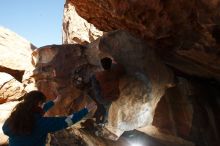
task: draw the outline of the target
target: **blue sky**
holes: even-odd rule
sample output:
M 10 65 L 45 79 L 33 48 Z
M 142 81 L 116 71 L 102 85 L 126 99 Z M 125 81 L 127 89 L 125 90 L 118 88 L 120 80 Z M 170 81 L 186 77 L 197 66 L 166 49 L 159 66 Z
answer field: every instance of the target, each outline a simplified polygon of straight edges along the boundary
M 39 47 L 46 45 L 53 44 L 61 44 L 62 42 L 62 26 L 63 12 L 65 0 L 0 0 L 0 26 L 2 26 L 9 29 L 28 40 L 29 41 L 36 46 Z

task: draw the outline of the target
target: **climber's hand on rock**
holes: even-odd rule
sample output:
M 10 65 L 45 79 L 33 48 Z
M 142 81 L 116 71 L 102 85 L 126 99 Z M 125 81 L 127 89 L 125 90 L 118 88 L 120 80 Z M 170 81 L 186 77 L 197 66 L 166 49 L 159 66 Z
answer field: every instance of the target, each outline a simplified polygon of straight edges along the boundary
M 59 94 L 56 98 L 56 99 L 53 100 L 54 103 L 56 103 L 60 101 L 61 100 L 61 96 Z

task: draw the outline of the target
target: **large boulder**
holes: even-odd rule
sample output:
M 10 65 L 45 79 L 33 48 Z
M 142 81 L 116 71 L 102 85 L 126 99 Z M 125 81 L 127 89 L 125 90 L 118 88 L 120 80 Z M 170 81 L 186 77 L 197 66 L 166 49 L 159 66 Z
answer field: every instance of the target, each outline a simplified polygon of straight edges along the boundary
M 123 65 L 127 73 L 120 81 L 120 86 L 121 94 L 119 100 L 113 103 L 110 109 L 109 116 L 109 122 L 107 129 L 114 135 L 113 140 L 117 140 L 123 132 L 146 126 L 151 124 L 154 116 L 155 109 L 160 99 L 164 94 L 166 89 L 172 85 L 173 75 L 171 71 L 164 65 L 156 55 L 154 51 L 147 46 L 146 43 L 141 40 L 137 39 L 125 31 L 115 31 L 105 35 L 99 40 L 86 46 L 80 45 L 56 45 L 46 46 L 39 48 L 32 53 L 35 69 L 32 76 L 35 80 L 37 88 L 46 94 L 47 98 L 51 99 L 60 94 L 62 97 L 61 101 L 51 110 L 50 115 L 67 115 L 74 111 L 78 110 L 87 104 L 91 100 L 87 94 L 87 90 L 89 87 L 89 79 L 94 72 L 100 70 L 100 63 L 99 61 L 101 57 L 108 56 L 113 57 L 115 61 Z M 128 63 L 128 60 L 133 60 L 133 62 Z M 111 139 L 113 137 L 105 137 Z
M 31 43 L 15 33 L 5 28 L 1 27 L 0 28 L 0 70 L 1 72 L 5 72 L 12 75 L 14 77 L 19 81 L 20 81 L 21 83 L 24 72 L 24 71 L 32 68 L 31 59 L 31 53 L 36 47 L 33 45 Z
M 164 1 L 156 0 L 141 0 L 137 1 L 125 0 L 68 0 L 75 8 L 79 15 L 100 30 L 107 32 L 119 29 L 124 29 L 137 36 L 145 39 L 152 49 L 155 49 L 165 62 L 174 68 L 179 70 L 187 74 L 202 77 L 220 79 L 220 58 L 219 53 L 220 43 L 219 39 L 220 29 L 219 17 L 220 18 L 219 0 L 202 0 L 182 1 L 168 0 Z
M 0 28 L 0 112 L 0 128 L 3 124 L 6 119 L 7 119 L 11 112 L 14 107 L 18 102 L 17 100 L 28 91 L 33 90 L 28 86 L 31 82 L 30 77 L 28 73 L 29 71 L 30 73 L 33 68 L 33 67 L 31 63 L 31 54 L 32 52 L 36 47 L 26 40 L 17 34 L 5 28 L 1 27 Z M 1 127 L 0 133 L 0 145 L 7 143 L 7 141 L 8 137 L 7 137 L 3 134 Z M 14 101 L 15 102 L 10 102 L 10 101 Z
M 148 99 L 145 93 L 149 93 L 149 85 L 156 87 L 154 91 L 150 92 L 154 97 L 159 97 L 154 100 L 150 106 L 156 105 L 156 112 L 153 117 L 153 122 L 149 126 L 143 127 L 140 130 L 150 135 L 166 141 L 171 145 L 183 145 L 187 146 L 192 145 L 199 145 L 204 146 L 213 145 L 217 146 L 219 143 L 219 117 L 218 119 L 220 105 L 219 102 L 219 95 L 220 65 L 220 20 L 220 0 L 202 0 L 182 1 L 168 0 L 164 1 L 156 0 L 141 0 L 137 1 L 125 0 L 67 0 L 67 3 L 72 4 L 79 15 L 100 30 L 105 32 L 114 31 L 119 29 L 126 30 L 132 34 L 137 38 L 142 38 L 143 43 L 134 39 L 128 39 L 123 42 L 123 33 L 114 37 L 115 33 L 110 33 L 106 35 L 101 39 L 88 45 L 94 49 L 95 55 L 88 55 L 88 59 L 92 62 L 97 64 L 98 56 L 113 56 L 116 60 L 124 65 L 127 71 L 128 75 L 120 81 L 121 96 L 117 103 L 123 98 L 126 102 L 131 103 L 128 108 L 126 104 L 122 111 L 118 107 L 123 107 L 124 100 L 119 104 L 113 103 L 110 112 L 115 112 L 110 119 L 115 120 L 115 123 L 109 123 L 114 126 L 121 122 L 121 129 L 125 129 L 125 120 L 119 118 L 130 113 L 122 113 L 128 109 L 136 106 L 133 98 L 129 99 L 123 97 L 123 93 L 131 94 L 136 92 L 136 87 L 141 90 L 135 94 L 143 99 Z M 157 62 L 158 58 L 151 60 L 146 59 L 147 54 L 152 54 L 152 52 L 157 54 L 160 60 L 168 66 L 176 74 L 176 87 L 169 89 L 162 98 L 156 95 L 163 95 L 165 85 L 157 86 L 158 80 L 153 76 L 162 75 L 156 66 L 154 67 L 152 62 Z M 146 51 L 139 46 L 145 42 L 145 48 L 151 48 Z M 127 44 L 131 44 L 133 42 L 133 49 L 127 48 Z M 151 121 L 150 115 L 142 121 Z M 136 126 L 140 124 L 137 119 L 133 119 Z M 111 130 L 120 135 L 120 128 L 118 130 Z M 125 82 L 132 80 L 132 85 Z M 131 90 L 124 90 L 130 85 Z M 177 79 L 177 75 L 185 79 Z M 149 68 L 144 67 L 146 63 Z M 139 110 L 143 106 L 139 105 Z M 137 52 L 133 51 L 137 48 Z M 140 81 L 141 78 L 145 82 Z M 91 54 L 92 51 L 87 51 Z M 158 68 L 163 68 L 163 65 Z M 193 83 L 190 82 L 193 78 Z M 98 41 L 100 44 L 96 45 Z M 173 84 L 167 84 L 168 86 Z
M 89 43 L 95 40 L 99 37 L 102 36 L 103 32 L 97 29 L 93 24 L 89 23 L 84 19 L 80 17 L 76 11 L 74 6 L 67 1 L 66 2 L 64 6 L 64 10 L 63 25 L 63 32 L 62 36 L 63 44 L 84 44 Z
M 61 95 L 62 99 L 51 112 L 51 114 L 60 115 L 66 115 L 70 114 L 74 111 L 78 110 L 85 106 L 87 102 L 91 100 L 86 93 L 82 89 L 86 88 L 86 84 L 89 82 L 89 78 L 94 70 L 97 68 L 96 66 L 89 64 L 85 54 L 86 47 L 81 45 L 68 44 L 70 45 L 56 45 L 46 46 L 36 49 L 32 54 L 33 58 L 32 62 L 35 67 L 32 76 L 35 80 L 36 87 L 46 95 L 48 99 L 54 99 L 57 95 Z
M 19 99 L 23 94 L 24 96 L 25 90 L 24 90 L 25 88 L 22 83 L 21 83 L 15 79 L 15 78 L 8 74 L 4 73 L 1 73 L 0 71 L 0 100 L 2 100 L 2 102 L 0 102 L 0 104 L 5 102 Z
M 0 90 L 1 94 L 0 99 L 2 104 L 8 100 L 15 100 L 19 98 L 19 97 L 23 95 L 26 89 L 24 88 L 28 88 L 28 84 L 25 83 L 29 82 L 30 77 L 28 73 L 29 72 L 33 69 L 33 67 L 31 63 L 31 54 L 32 52 L 36 47 L 33 45 L 31 43 L 15 33 L 5 28 L 1 27 L 0 28 L 0 72 L 2 72 L 0 75 L 0 85 L 1 89 Z
M 109 122 L 109 130 L 113 131 L 117 131 L 121 130 L 121 134 L 125 131 L 131 130 L 148 125 L 150 125 L 153 119 L 155 110 L 160 99 L 164 94 L 166 89 L 173 85 L 173 75 L 171 71 L 163 64 L 159 58 L 151 48 L 142 40 L 136 38 L 125 31 L 114 31 L 104 35 L 100 40 L 99 47 L 101 51 L 111 56 L 118 62 L 123 65 L 126 70 L 127 74 L 120 82 L 120 90 L 121 92 L 120 97 L 117 101 L 113 103 L 110 109 Z

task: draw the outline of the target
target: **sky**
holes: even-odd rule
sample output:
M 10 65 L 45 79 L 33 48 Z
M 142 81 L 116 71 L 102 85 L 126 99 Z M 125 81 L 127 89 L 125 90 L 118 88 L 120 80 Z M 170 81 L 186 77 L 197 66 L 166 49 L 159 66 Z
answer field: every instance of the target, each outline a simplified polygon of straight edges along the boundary
M 0 0 L 0 26 L 9 29 L 14 32 L 21 36 L 30 42 L 37 47 L 40 47 L 45 45 L 54 44 L 61 44 L 62 42 L 62 26 L 63 12 L 65 0 Z

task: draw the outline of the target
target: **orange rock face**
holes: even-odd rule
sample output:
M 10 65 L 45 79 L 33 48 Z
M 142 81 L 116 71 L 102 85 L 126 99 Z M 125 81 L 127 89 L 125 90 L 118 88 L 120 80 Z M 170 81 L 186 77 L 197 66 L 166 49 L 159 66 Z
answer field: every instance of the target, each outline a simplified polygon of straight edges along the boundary
M 72 113 L 72 112 L 80 109 L 86 105 L 85 103 L 88 102 L 89 98 L 85 98 L 87 95 L 79 88 L 86 88 L 86 84 L 88 83 L 89 77 L 92 72 L 93 66 L 89 64 L 85 56 L 85 47 L 80 45 L 50 45 L 52 46 L 47 46 L 39 48 L 32 53 L 33 59 L 33 64 L 35 67 L 32 77 L 35 79 L 36 87 L 41 91 L 47 96 L 48 100 L 55 99 L 57 95 L 62 95 L 62 99 L 58 105 L 50 112 L 56 115 L 67 115 Z M 75 75 L 77 68 L 80 73 L 78 73 L 79 77 Z
M 220 21 L 219 23 L 220 15 L 220 0 L 202 0 L 182 1 L 168 0 L 164 1 L 156 0 L 104 0 L 69 0 L 75 7 L 78 14 L 89 22 L 95 25 L 98 29 L 106 32 L 118 29 L 124 29 L 137 36 L 145 39 L 148 45 L 153 49 L 155 49 L 164 61 L 171 66 L 185 73 L 192 75 L 203 77 L 220 79 L 220 58 L 219 54 L 220 46 L 219 36 L 220 32 Z
M 169 84 L 172 83 L 173 75 L 167 67 L 162 63 L 153 50 L 146 46 L 144 42 L 123 31 L 116 31 L 105 35 L 98 41 L 88 45 L 88 46 L 70 44 L 68 45 L 56 45 L 46 46 L 36 49 L 32 54 L 33 64 L 35 68 L 32 76 L 35 80 L 37 88 L 43 92 L 44 92 L 48 99 L 54 99 L 57 95 L 61 95 L 62 99 L 50 112 L 51 115 L 67 115 L 85 106 L 85 105 L 92 100 L 88 97 L 86 89 L 89 85 L 89 79 L 94 72 L 100 68 L 99 63 L 100 58 L 104 56 L 109 56 L 114 57 L 115 61 L 123 65 L 127 72 L 120 82 L 120 86 L 121 94 L 119 99 L 112 104 L 109 113 L 109 119 L 108 130 L 116 135 L 116 139 L 118 139 L 124 131 L 132 130 L 139 127 L 151 124 L 156 106 Z M 138 48 L 133 48 L 136 43 L 138 44 Z M 131 62 L 127 61 L 129 60 L 134 60 Z M 128 49 L 123 49 L 125 47 Z M 145 60 L 143 64 L 143 59 Z
M 140 41 L 126 40 L 122 36 L 118 37 L 113 33 L 109 33 L 101 39 L 99 46 L 102 52 L 114 57 L 118 62 L 122 63 L 131 74 L 139 71 L 145 75 L 139 74 L 141 79 L 146 76 L 151 79 L 152 87 L 155 87 L 151 95 L 158 99 L 150 106 L 157 105 L 153 122 L 152 124 L 156 127 L 158 134 L 153 134 L 165 140 L 171 139 L 177 145 L 218 145 L 219 133 L 219 126 L 215 123 L 219 123 L 218 113 L 220 105 L 218 98 L 220 93 L 214 89 L 220 86 L 217 84 L 213 86 L 210 82 L 214 80 L 220 81 L 220 20 L 220 0 L 202 0 L 182 1 L 168 0 L 164 1 L 156 0 L 83 0 L 69 0 L 68 2 L 74 6 L 79 15 L 100 30 L 107 32 L 122 29 L 128 31 L 137 38 L 141 38 L 146 45 L 146 49 L 140 49 Z M 132 80 L 132 85 L 128 84 L 131 79 L 126 79 L 121 82 L 121 89 L 126 93 L 122 97 L 131 95 L 131 98 L 124 98 L 116 104 L 113 103 L 111 111 L 117 111 L 109 117 L 114 120 L 113 125 L 121 125 L 121 129 L 125 128 L 128 124 L 131 127 L 139 123 L 138 117 L 130 116 L 123 118 L 120 117 L 127 108 L 123 102 L 127 99 L 126 103 L 130 103 L 128 115 L 132 113 L 136 114 L 140 112 L 143 105 L 138 105 L 139 111 L 134 112 L 135 103 L 132 97 L 136 97 L 141 96 L 144 102 L 145 97 L 144 86 Z M 157 62 L 153 59 L 148 61 L 146 58 L 150 58 L 150 52 L 146 51 L 147 47 L 154 50 L 159 57 L 159 59 L 174 71 L 175 76 L 182 76 L 186 81 L 180 81 L 177 86 L 169 90 L 162 98 L 154 95 L 161 95 L 164 86 L 160 84 L 164 79 L 160 77 L 160 72 L 150 62 Z M 128 47 L 131 42 L 133 42 L 133 50 Z M 211 80 L 207 82 L 199 81 L 205 79 Z M 192 78 L 196 82 L 191 84 Z M 135 93 L 137 87 L 140 91 Z M 129 86 L 130 90 L 125 89 Z M 198 88 L 198 84 L 202 84 Z M 146 121 L 145 117 L 142 121 Z

